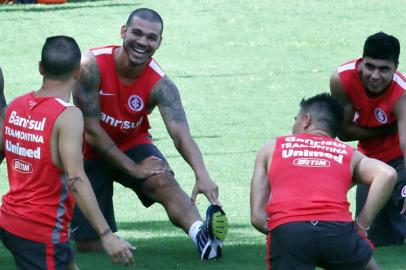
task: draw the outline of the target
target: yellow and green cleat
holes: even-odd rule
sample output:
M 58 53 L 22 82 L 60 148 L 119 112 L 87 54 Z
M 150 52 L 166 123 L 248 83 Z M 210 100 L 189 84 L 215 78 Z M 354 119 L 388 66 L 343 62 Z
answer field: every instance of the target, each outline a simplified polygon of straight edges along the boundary
M 208 260 L 219 259 L 222 255 L 222 241 L 224 241 L 228 232 L 228 221 L 225 213 L 220 206 L 216 205 L 210 205 L 206 212 L 206 221 L 202 224 L 196 237 L 197 242 L 197 246 L 200 256 L 201 260 Z

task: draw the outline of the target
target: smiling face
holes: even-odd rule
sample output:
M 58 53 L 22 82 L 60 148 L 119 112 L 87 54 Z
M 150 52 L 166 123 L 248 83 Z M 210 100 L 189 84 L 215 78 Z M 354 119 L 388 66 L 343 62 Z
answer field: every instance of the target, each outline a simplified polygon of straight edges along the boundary
M 373 94 L 378 95 L 387 89 L 390 84 L 397 69 L 397 64 L 390 60 L 377 59 L 369 57 L 364 57 L 362 62 L 360 66 L 361 76 L 362 81 L 365 88 L 369 93 Z
M 122 27 L 121 32 L 121 36 L 123 40 L 123 46 L 124 50 L 128 56 L 129 64 L 135 66 L 142 64 L 149 60 L 160 46 L 162 39 L 161 32 L 162 34 L 162 27 L 161 23 L 157 22 L 153 22 L 134 16 L 131 21 L 131 23 L 127 25 Z

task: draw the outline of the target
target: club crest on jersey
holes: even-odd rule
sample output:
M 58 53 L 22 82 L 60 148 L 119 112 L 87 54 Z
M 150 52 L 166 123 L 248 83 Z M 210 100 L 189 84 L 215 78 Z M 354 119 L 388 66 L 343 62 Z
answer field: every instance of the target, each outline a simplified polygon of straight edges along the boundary
M 355 113 L 353 117 L 353 120 L 351 120 L 355 123 L 358 123 L 358 120 L 359 116 L 360 116 L 358 111 L 355 111 Z
M 383 124 L 386 124 L 388 122 L 388 118 L 385 112 L 380 108 L 375 108 L 374 111 L 375 116 L 378 121 L 379 122 Z
M 401 196 L 404 198 L 406 198 L 406 185 L 402 188 L 401 192 Z
M 137 95 L 133 95 L 129 97 L 128 101 L 128 105 L 130 109 L 137 112 L 142 110 L 144 106 L 144 102 L 143 102 L 142 98 Z

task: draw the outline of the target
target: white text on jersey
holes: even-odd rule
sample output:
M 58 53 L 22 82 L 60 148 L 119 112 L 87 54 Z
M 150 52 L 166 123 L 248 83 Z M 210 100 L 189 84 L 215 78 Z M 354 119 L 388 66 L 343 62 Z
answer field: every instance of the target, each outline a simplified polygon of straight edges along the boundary
M 8 120 L 8 122 L 17 126 L 32 130 L 36 130 L 41 131 L 43 130 L 45 125 L 46 120 L 45 116 L 42 120 L 34 120 L 29 118 L 31 117 L 26 118 L 19 116 L 18 116 L 16 111 L 12 111 Z
M 41 158 L 41 149 L 42 148 L 38 147 L 34 150 L 34 149 L 25 148 L 19 145 L 19 143 L 15 144 L 8 140 L 6 140 L 5 143 L 6 150 L 20 156 L 25 157 L 39 159 Z
M 44 143 L 42 135 L 33 134 L 18 130 L 15 130 L 11 128 L 6 126 L 5 129 L 5 134 L 10 136 L 16 138 L 27 141 L 35 142 L 40 143 Z
M 101 121 L 106 123 L 114 127 L 119 127 L 123 129 L 132 129 L 137 127 L 140 126 L 143 120 L 143 117 L 140 118 L 137 122 L 125 121 L 116 119 L 113 117 L 102 112 L 101 115 Z

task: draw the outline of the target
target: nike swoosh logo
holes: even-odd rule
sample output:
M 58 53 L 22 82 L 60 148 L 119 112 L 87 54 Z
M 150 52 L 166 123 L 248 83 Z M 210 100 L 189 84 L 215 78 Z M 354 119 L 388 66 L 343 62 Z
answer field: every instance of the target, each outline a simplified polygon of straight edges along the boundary
M 113 93 L 109 93 L 105 92 L 102 90 L 100 90 L 99 93 L 100 95 L 109 96 L 116 95 Z

